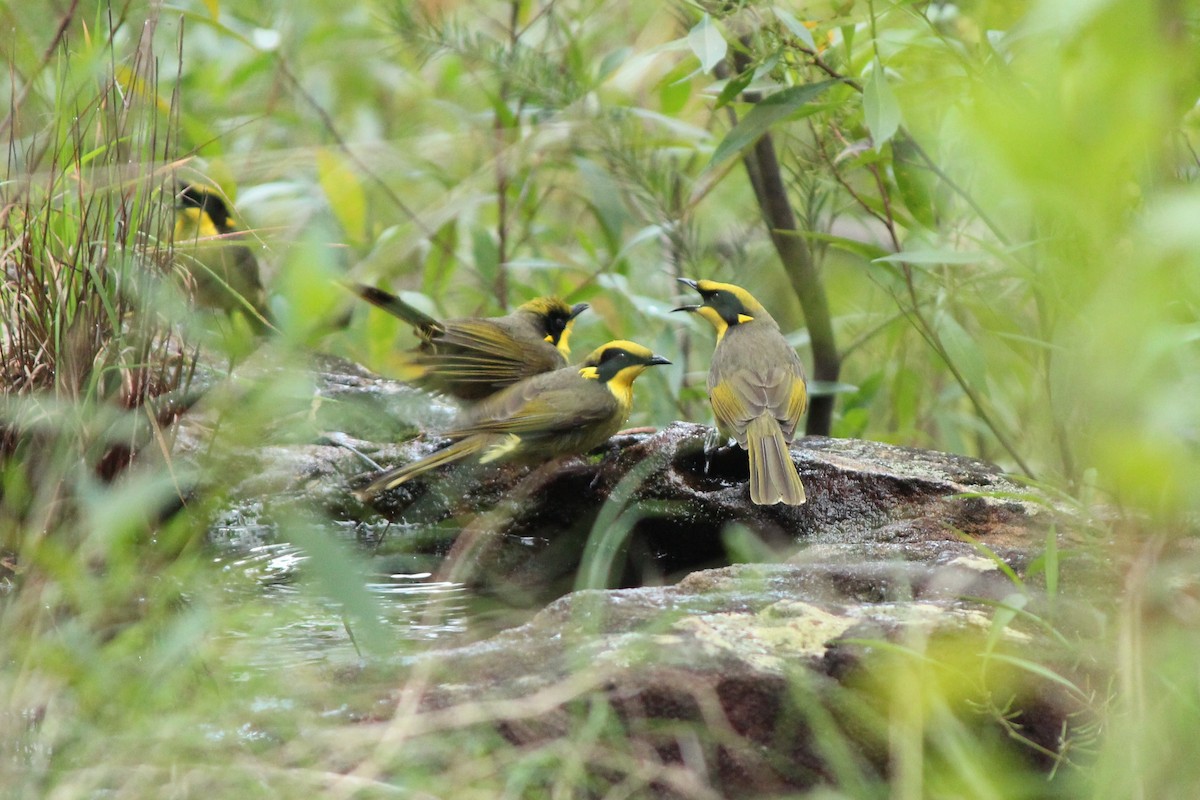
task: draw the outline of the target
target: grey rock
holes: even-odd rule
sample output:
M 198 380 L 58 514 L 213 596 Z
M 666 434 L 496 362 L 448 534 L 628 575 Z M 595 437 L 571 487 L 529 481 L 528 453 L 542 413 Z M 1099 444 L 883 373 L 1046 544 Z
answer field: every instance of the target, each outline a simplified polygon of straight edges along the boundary
M 539 467 L 452 467 L 384 494 L 369 508 L 351 494 L 373 471 L 356 451 L 387 467 L 421 457 L 443 444 L 434 433 L 397 445 L 379 418 L 401 420 L 411 392 L 348 365 L 318 371 L 318 395 L 361 407 L 372 425 L 356 428 L 354 415 L 334 419 L 318 440 L 283 444 L 255 454 L 262 466 L 234 492 L 266 503 L 311 502 L 335 518 L 406 522 L 399 546 L 444 554 L 445 540 L 414 533 L 465 520 L 440 574 L 518 602 L 550 603 L 526 623 L 473 643 L 431 650 L 406 659 L 410 678 L 397 701 L 416 715 L 337 732 L 339 747 L 369 752 L 398 726 L 407 737 L 481 724 L 520 746 L 532 746 L 577 734 L 597 702 L 609 708 L 628 747 L 668 769 L 652 789 L 658 796 L 751 796 L 803 790 L 839 779 L 829 748 L 846 747 L 861 774 L 886 781 L 889 768 L 886 673 L 907 657 L 936 659 L 944 647 L 967 655 L 973 670 L 985 662 L 992 683 L 959 698 L 954 714 L 1014 756 L 1050 769 L 1057 751 L 1090 722 L 1087 693 L 1066 688 L 1104 685 L 1065 646 L 1066 639 L 1093 637 L 1104 622 L 1098 605 L 1047 596 L 1029 572 L 1050 536 L 1064 552 L 1084 541 L 1083 524 L 1072 509 L 1011 479 L 993 465 L 961 456 L 863 441 L 804 437 L 792 447 L 810 502 L 800 507 L 752 505 L 748 498 L 746 454 L 736 448 L 704 453 L 708 427 L 680 422 L 656 432 L 617 436 L 600 453 Z M 1060 585 L 1082 575 L 1110 577 L 1103 562 L 1064 557 Z M 421 424 L 428 430 L 453 418 L 446 408 Z M 994 623 L 996 608 L 1020 611 L 1004 626 Z M 1057 673 L 1022 670 L 1022 659 Z

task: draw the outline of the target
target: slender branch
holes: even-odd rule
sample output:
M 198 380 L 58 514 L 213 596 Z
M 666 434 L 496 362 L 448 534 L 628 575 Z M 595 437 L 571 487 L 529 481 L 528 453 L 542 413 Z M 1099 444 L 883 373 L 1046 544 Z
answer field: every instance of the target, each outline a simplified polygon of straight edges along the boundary
M 820 381 L 835 383 L 839 379 L 841 361 L 837 349 L 827 297 L 807 241 L 800 235 L 798 223 L 790 202 L 771 135 L 766 133 L 742 156 L 750 181 L 774 246 L 803 310 L 813 354 L 813 378 Z M 830 435 L 835 395 L 820 395 L 811 398 L 805 432 L 809 435 Z M 745 48 L 734 52 L 735 68 L 739 73 L 750 67 L 751 60 Z M 748 93 L 743 94 L 747 102 L 757 102 L 761 99 L 758 93 Z
M 499 109 L 506 106 L 511 89 L 508 68 L 501 71 L 496 112 L 493 116 L 494 163 L 497 199 L 497 260 L 493 291 L 502 310 L 508 310 L 508 281 L 507 266 L 509 246 L 509 207 L 508 203 L 509 173 L 505 155 L 506 123 Z M 508 28 L 509 45 L 508 58 L 515 60 L 518 41 L 520 35 L 519 20 L 521 3 L 516 0 L 511 0 Z
M 889 237 L 898 251 L 899 247 L 895 243 L 894 231 L 890 229 L 888 217 L 884 214 L 877 211 L 868 203 L 842 174 L 834 161 L 829 155 L 822 140 L 818 136 L 818 151 L 835 179 L 847 193 L 865 212 L 889 229 Z M 831 125 L 831 129 L 840 140 L 844 141 L 840 132 L 835 125 Z
M 848 85 L 859 92 L 863 92 L 863 87 L 861 83 L 854 79 L 850 78 L 839 72 L 824 61 L 818 52 L 799 44 L 796 44 L 796 49 L 808 56 L 814 66 L 827 75 Z

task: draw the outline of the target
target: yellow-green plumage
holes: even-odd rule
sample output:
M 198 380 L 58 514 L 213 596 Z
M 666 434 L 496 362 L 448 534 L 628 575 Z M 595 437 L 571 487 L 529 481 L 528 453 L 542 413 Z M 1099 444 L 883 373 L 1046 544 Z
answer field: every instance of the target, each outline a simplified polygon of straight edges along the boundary
M 421 343 L 407 357 L 404 378 L 426 389 L 470 401 L 478 401 L 524 379 L 566 366 L 570 351 L 568 341 L 576 317 L 589 307 L 584 302 L 571 307 L 557 297 L 540 297 L 526 302 L 508 315 L 489 318 L 463 318 L 438 321 L 384 290 L 360 284 L 349 286 L 359 297 L 412 325 Z
M 703 304 L 676 308 L 700 315 L 713 326 L 718 335 L 707 382 L 710 399 L 719 430 L 748 450 L 751 500 L 757 504 L 785 503 L 798 506 L 806 501 L 805 491 L 788 447 L 807 404 L 806 382 L 801 362 L 766 309 L 744 289 L 730 284 L 682 279 L 701 294 Z
M 646 348 L 630 341 L 616 340 L 596 349 L 581 364 L 562 368 L 523 380 L 483 400 L 471 409 L 467 424 L 445 434 L 455 442 L 419 461 L 383 473 L 359 494 L 365 499 L 395 487 L 427 471 L 475 454 L 482 464 L 497 460 L 537 463 L 561 456 L 583 453 L 604 442 L 621 428 L 630 413 L 633 381 L 649 366 L 670 363 Z
M 212 190 L 191 183 L 182 187 L 176 204 L 173 245 L 177 263 L 190 275 L 196 306 L 243 314 L 257 332 L 263 332 L 269 327 L 270 319 L 258 262 L 251 250 L 241 242 L 245 234 L 235 224 L 223 199 Z

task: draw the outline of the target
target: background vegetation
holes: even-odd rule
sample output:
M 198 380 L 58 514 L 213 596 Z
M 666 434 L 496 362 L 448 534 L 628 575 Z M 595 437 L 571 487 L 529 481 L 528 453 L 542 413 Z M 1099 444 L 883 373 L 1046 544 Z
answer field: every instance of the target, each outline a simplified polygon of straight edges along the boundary
M 259 647 L 292 621 L 237 569 L 214 569 L 203 539 L 226 491 L 245 475 L 227 448 L 261 438 L 310 435 L 304 354 L 323 349 L 387 372 L 401 326 L 361 308 L 340 328 L 349 301 L 330 282 L 346 276 L 392 287 L 441 314 L 496 313 L 536 293 L 592 303 L 573 338 L 577 354 L 614 337 L 634 338 L 676 361 L 639 381 L 635 423 L 709 418 L 702 390 L 709 334 L 672 315 L 679 276 L 734 280 L 766 300 L 819 378 L 820 430 L 994 459 L 1096 514 L 1103 545 L 1130 567 L 1098 659 L 1117 676 L 1110 693 L 1093 699 L 1104 725 L 1091 754 L 1030 794 L 1192 797 L 1200 781 L 1190 750 L 1200 717 L 1194 529 L 1200 470 L 1200 192 L 1197 187 L 1198 10 L 1185 0 L 714 3 L 554 2 L 188 2 L 160 4 L 38 1 L 2 4 L 6 164 L 0 199 L 4 460 L 0 529 L 7 589 L 0 606 L 0 790 L 10 797 L 160 796 L 168 778 L 182 795 L 290 796 L 329 784 L 337 752 L 300 736 L 347 718 L 321 716 L 331 706 L 369 704 L 373 675 L 332 688 L 322 668 L 254 669 Z M 170 274 L 170 190 L 178 179 L 207 181 L 234 201 L 265 270 L 281 334 L 270 343 L 279 381 L 222 381 L 223 365 L 245 357 L 245 342 L 190 314 Z M 553 775 L 567 755 L 514 753 L 476 734 L 445 732 L 360 786 L 501 795 L 506 775 Z M 173 459 L 178 416 L 208 387 L 204 401 L 217 420 L 201 463 Z M 986 745 L 962 752 L 980 766 L 979 796 L 1013 796 L 1026 775 L 988 772 Z M 316 575 L 310 601 L 354 590 Z M 320 544 L 301 519 L 287 527 L 301 543 Z M 474 768 L 450 769 L 463 749 L 479 757 Z M 182 493 L 187 513 L 167 517 Z

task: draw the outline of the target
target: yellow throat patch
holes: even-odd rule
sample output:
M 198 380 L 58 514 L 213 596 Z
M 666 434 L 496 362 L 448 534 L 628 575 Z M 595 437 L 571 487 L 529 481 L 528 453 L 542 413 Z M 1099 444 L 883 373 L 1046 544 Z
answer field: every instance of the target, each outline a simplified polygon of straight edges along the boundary
M 566 360 L 570 358 L 570 351 L 568 342 L 574 320 L 567 323 L 560 335 L 556 348 Z M 547 343 L 553 343 L 553 338 L 550 334 L 543 338 Z
M 646 366 L 640 364 L 628 366 L 622 369 L 606 382 L 605 385 L 616 399 L 620 407 L 627 412 L 632 405 L 632 388 L 634 380 L 645 371 Z M 589 366 L 580 369 L 579 373 L 583 378 L 591 380 L 599 380 L 599 373 L 597 367 Z
M 174 237 L 175 242 L 180 243 L 202 239 L 214 238 L 220 235 L 210 216 L 201 209 L 189 207 L 176 210 Z

